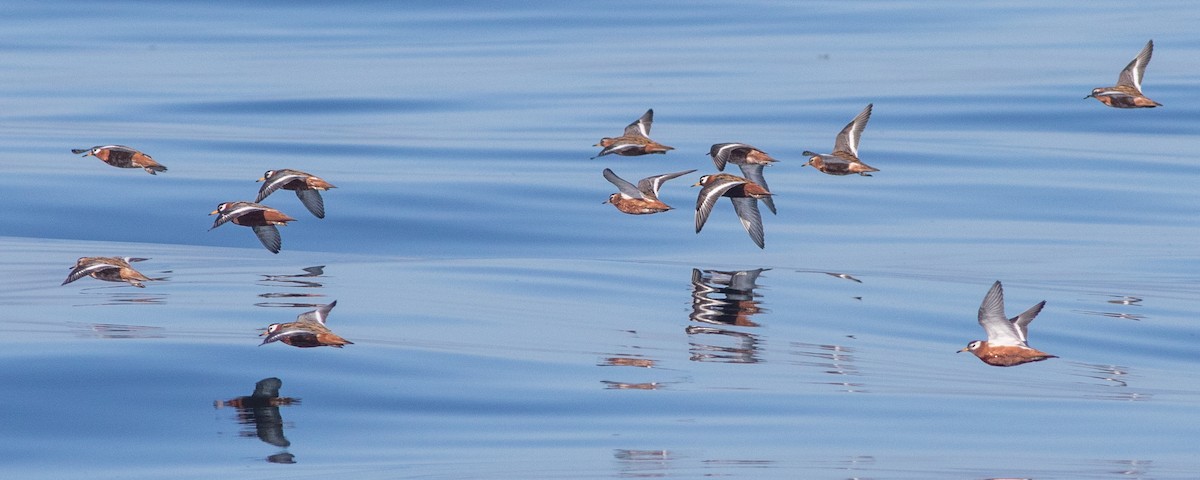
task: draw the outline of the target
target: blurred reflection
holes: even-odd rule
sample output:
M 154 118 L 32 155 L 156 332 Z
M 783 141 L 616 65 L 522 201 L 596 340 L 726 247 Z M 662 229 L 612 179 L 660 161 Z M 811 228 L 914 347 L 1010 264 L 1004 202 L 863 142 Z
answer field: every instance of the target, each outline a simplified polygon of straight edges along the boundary
M 841 377 L 856 377 L 861 375 L 855 364 L 854 349 L 847 346 L 815 344 L 793 342 L 790 346 L 794 349 L 791 353 L 803 358 L 796 363 L 799 365 L 818 368 L 824 373 Z M 841 391 L 851 393 L 865 393 L 864 384 L 852 382 L 847 378 L 843 378 L 836 381 L 814 383 L 838 386 Z
M 238 423 L 244 426 L 253 426 L 253 430 L 247 428 L 239 432 L 240 436 L 247 437 L 256 436 L 262 441 L 274 446 L 285 448 L 291 444 L 283 434 L 284 423 L 279 410 L 279 406 L 300 405 L 300 399 L 278 396 L 282 384 L 281 380 L 271 376 L 256 383 L 254 392 L 248 396 L 237 397 L 230 400 L 213 402 L 215 408 L 229 407 L 237 409 L 236 417 Z M 284 450 L 266 459 L 273 463 L 294 463 L 294 456 Z
M 751 468 L 768 468 L 778 463 L 774 460 L 752 459 L 711 459 L 703 461 L 704 468 L 715 469 L 726 467 Z M 705 475 L 708 476 L 719 476 L 715 474 Z
M 650 368 L 654 367 L 656 363 L 655 360 L 633 356 L 617 356 L 615 357 L 608 357 L 603 359 L 602 362 L 597 364 L 599 366 L 626 366 L 633 367 Z
M 263 279 L 258 283 L 265 286 L 309 289 L 316 288 L 322 288 L 324 284 L 316 280 L 324 277 L 324 265 L 302 268 L 303 273 L 298 274 L 262 275 Z M 302 292 L 285 292 L 271 292 L 259 294 L 259 297 L 271 299 L 276 298 L 304 298 L 323 297 L 322 293 Z M 323 304 L 319 303 L 289 302 L 259 302 L 254 305 L 263 307 L 308 308 L 314 308 Z
M 168 295 L 161 293 L 148 294 L 143 292 L 132 292 L 116 290 L 125 286 L 99 286 L 97 287 L 90 287 L 82 289 L 80 293 L 86 295 L 97 295 L 94 297 L 89 296 L 87 300 L 94 300 L 95 303 L 78 304 L 74 306 L 104 306 L 138 304 L 149 304 L 153 305 L 164 304 Z
M 692 340 L 689 344 L 690 361 L 728 363 L 742 363 L 751 364 L 760 362 L 760 339 L 753 334 L 717 328 L 696 326 L 690 326 L 685 330 Z M 730 346 L 719 346 L 707 342 L 715 342 L 722 338 L 733 339 L 736 343 Z M 712 335 L 715 336 L 702 338 L 698 335 Z
M 829 272 L 822 272 L 829 275 L 834 277 L 852 281 L 858 283 L 862 283 L 862 281 L 848 274 L 843 273 Z
M 629 377 L 657 377 L 659 372 L 648 373 L 658 365 L 658 360 L 634 353 L 625 354 L 613 353 L 600 358 L 596 365 L 602 367 L 630 367 L 647 373 L 635 372 L 629 368 L 618 370 L 621 375 Z M 608 389 L 628 389 L 655 390 L 660 385 L 656 382 L 647 382 L 642 379 L 635 380 L 627 378 L 622 381 L 602 380 L 602 384 Z M 636 331 L 625 331 L 627 333 L 637 337 Z M 641 346 L 632 346 L 636 350 L 642 350 Z
M 1140 314 L 1115 311 L 1101 311 L 1077 310 L 1074 312 L 1089 315 L 1103 316 L 1104 317 L 1138 321 L 1145 319 L 1146 317 Z M 1101 295 L 1106 298 L 1106 303 L 1113 305 L 1117 305 L 1129 307 L 1140 307 L 1143 299 L 1135 296 L 1121 295 Z
M 1136 314 L 1109 312 L 1081 310 L 1077 310 L 1074 312 L 1089 315 L 1094 315 L 1125 320 L 1140 321 L 1146 318 L 1145 316 Z
M 875 457 L 868 455 L 859 455 L 833 460 L 819 460 L 814 462 L 814 464 L 831 470 L 839 471 L 843 471 L 849 476 L 841 477 L 856 480 L 865 480 L 871 477 L 864 477 L 859 474 L 874 470 L 876 461 Z
M 757 286 L 756 281 L 761 273 L 768 269 L 738 271 L 692 270 L 691 282 L 693 289 L 693 311 L 690 316 L 691 320 L 702 323 L 757 327 L 750 317 L 766 310 L 759 307 L 758 295 L 754 291 Z
M 1136 305 L 1141 303 L 1143 299 L 1138 297 L 1128 296 L 1123 296 L 1111 295 L 1108 297 L 1112 297 L 1106 302 L 1113 304 L 1126 305 Z
M 600 382 L 603 383 L 607 389 L 626 390 L 655 390 L 659 389 L 661 384 L 658 382 L 632 383 L 628 383 L 604 380 Z
M 1110 470 L 1106 473 L 1111 473 L 1124 476 L 1141 477 L 1147 474 L 1149 469 L 1152 465 L 1152 461 L 1148 460 L 1112 460 L 1102 462 L 1110 465 L 1115 470 Z
M 810 273 L 821 274 L 861 284 L 863 281 L 849 274 L 840 272 L 833 272 L 817 270 L 796 270 L 800 273 Z M 858 300 L 862 300 L 862 296 L 852 296 L 851 298 Z
M 1088 378 L 1096 381 L 1077 382 L 1084 385 L 1089 385 L 1115 389 L 1100 391 L 1095 394 L 1084 395 L 1091 398 L 1126 401 L 1143 401 L 1150 400 L 1154 395 L 1147 393 L 1141 393 L 1130 390 L 1130 381 L 1135 379 L 1136 375 L 1131 375 L 1129 368 L 1122 366 L 1106 364 L 1093 364 L 1078 362 L 1068 362 L 1074 369 L 1083 371 L 1072 375 Z
M 163 328 L 150 326 L 113 324 L 99 323 L 95 324 L 79 323 L 70 322 L 67 326 L 76 332 L 80 337 L 91 337 L 111 339 L 164 338 Z
M 292 464 L 296 463 L 294 459 L 294 455 L 285 451 L 286 452 L 282 452 L 268 456 L 266 460 L 270 463 L 285 464 Z
M 675 454 L 666 450 L 636 450 L 618 449 L 613 452 L 614 458 L 618 461 L 619 469 L 619 476 L 625 478 L 660 478 L 668 476 L 668 471 L 671 467 L 670 463 L 675 459 Z
M 306 267 L 301 270 L 306 273 L 299 274 L 277 275 L 263 275 L 263 282 L 267 282 L 283 284 L 290 284 L 289 286 L 308 288 L 318 288 L 324 285 L 316 281 L 308 280 L 300 280 L 307 278 L 318 278 L 323 276 L 324 265 L 320 266 Z
M 742 271 L 692 270 L 691 280 L 692 290 L 692 313 L 688 316 L 692 321 L 716 326 L 690 326 L 685 330 L 691 338 L 690 349 L 692 361 L 710 361 L 726 363 L 759 363 L 759 340 L 757 335 L 719 327 L 723 326 L 759 327 L 750 317 L 768 311 L 759 307 L 758 294 L 754 291 L 758 286 L 756 282 L 761 273 L 768 269 L 759 269 Z
M 814 273 L 823 274 L 837 278 L 851 281 L 857 283 L 863 283 L 861 280 L 851 275 L 846 273 L 815 270 L 797 270 L 797 272 L 802 273 Z

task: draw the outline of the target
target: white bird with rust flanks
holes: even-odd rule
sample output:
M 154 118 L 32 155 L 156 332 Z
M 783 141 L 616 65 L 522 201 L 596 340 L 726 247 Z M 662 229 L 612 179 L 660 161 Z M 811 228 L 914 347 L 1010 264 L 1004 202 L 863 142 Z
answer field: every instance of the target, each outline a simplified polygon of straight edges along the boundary
M 861 136 L 872 112 L 873 104 L 868 104 L 863 111 L 841 130 L 835 140 L 835 146 L 832 154 L 820 154 L 805 150 L 802 154 L 811 158 L 805 165 L 811 165 L 819 171 L 832 175 L 841 175 L 858 174 L 862 176 L 872 176 L 868 173 L 879 170 L 860 161 L 858 157 L 858 148 Z
M 744 177 L 768 190 L 770 189 L 763 175 L 763 168 L 777 161 L 766 153 L 752 145 L 734 142 L 711 145 L 709 154 L 718 170 L 723 172 L 727 163 L 738 165 Z M 760 198 L 773 214 L 778 214 L 772 197 Z
M 610 154 L 614 154 L 622 156 L 637 156 L 651 154 L 663 154 L 675 148 L 657 143 L 648 137 L 653 121 L 654 109 L 649 109 L 644 115 L 626 127 L 622 136 L 614 138 L 604 137 L 595 146 L 603 147 L 602 151 L 591 159 Z
M 1151 58 L 1153 50 L 1153 42 L 1151 39 L 1134 59 L 1120 72 L 1116 86 L 1095 88 L 1086 98 L 1095 98 L 1102 103 L 1110 107 L 1119 108 L 1150 108 L 1161 106 L 1161 104 L 1145 96 L 1140 89 L 1145 70 Z
M 72 149 L 71 152 L 75 154 L 83 154 L 82 157 L 94 156 L 105 163 L 118 168 L 141 168 L 151 175 L 156 175 L 156 172 L 164 172 L 168 169 L 157 162 L 147 154 L 126 146 L 118 145 L 104 145 L 93 147 L 89 149 Z
M 764 236 L 761 216 L 757 204 L 758 199 L 769 197 L 771 193 L 761 186 L 745 178 L 726 173 L 702 176 L 694 186 L 701 186 L 696 205 L 695 220 L 696 233 L 700 232 L 718 199 L 723 196 L 729 198 L 741 223 L 756 245 L 760 248 L 764 248 Z
M 336 300 L 328 304 L 318 307 L 318 309 L 300 314 L 294 322 L 270 324 L 262 335 L 266 337 L 260 345 L 278 341 L 295 347 L 306 348 L 325 346 L 340 348 L 345 345 L 353 343 L 333 333 L 326 325 L 328 315 L 337 304 Z
M 145 258 L 123 257 L 81 257 L 76 262 L 68 276 L 60 285 L 65 285 L 87 276 L 100 280 L 114 282 L 126 282 L 135 287 L 144 288 L 143 282 L 152 280 L 133 268 L 129 263 L 149 260 Z
M 968 351 L 974 354 L 982 361 L 990 365 L 1006 367 L 1044 360 L 1057 357 L 1027 346 L 1027 327 L 1043 308 L 1045 301 L 1041 301 L 1016 317 L 1010 319 L 1005 316 L 1004 307 L 1003 288 L 1000 281 L 996 281 L 986 295 L 979 309 L 978 322 L 984 329 L 987 335 L 987 340 L 974 340 L 958 352 Z
M 281 238 L 276 225 L 285 225 L 294 219 L 276 209 L 255 203 L 242 201 L 221 203 L 208 215 L 218 215 L 209 231 L 227 222 L 231 222 L 238 225 L 251 227 L 263 246 L 273 253 L 279 253 L 281 246 Z
M 281 189 L 294 191 L 305 207 L 315 216 L 323 219 L 325 215 L 322 196 L 319 191 L 326 191 L 336 187 L 323 179 L 314 175 L 301 171 L 289 169 L 267 170 L 259 181 L 263 183 L 254 202 L 260 202 L 276 190 Z
M 612 170 L 605 168 L 602 173 L 605 178 L 619 189 L 619 193 L 612 194 L 605 203 L 611 203 L 622 213 L 637 215 L 658 213 L 673 209 L 657 198 L 661 185 L 667 181 L 696 171 L 692 170 L 658 175 L 641 179 L 636 186 L 617 176 Z

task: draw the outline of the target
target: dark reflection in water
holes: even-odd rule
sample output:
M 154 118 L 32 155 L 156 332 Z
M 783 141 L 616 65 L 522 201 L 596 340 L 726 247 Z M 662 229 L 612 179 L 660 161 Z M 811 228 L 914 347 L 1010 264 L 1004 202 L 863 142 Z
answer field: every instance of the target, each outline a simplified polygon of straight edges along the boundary
M 214 401 L 214 408 L 230 407 L 236 409 L 236 419 L 239 424 L 247 427 L 239 432 L 239 436 L 246 437 L 257 436 L 261 441 L 274 446 L 285 448 L 291 445 L 283 433 L 284 423 L 278 407 L 301 404 L 300 398 L 279 397 L 282 380 L 271 376 L 256 383 L 254 392 L 248 396 L 243 396 L 224 401 Z M 267 457 L 267 461 L 274 463 L 294 463 L 294 456 L 285 450 Z
M 98 323 L 94 324 L 80 323 L 69 323 L 68 327 L 82 337 L 90 337 L 110 339 L 132 339 L 165 338 L 162 327 Z
M 686 332 L 691 339 L 690 346 L 691 360 L 730 363 L 756 363 L 760 361 L 758 335 L 725 328 L 722 326 L 759 327 L 750 317 L 767 311 L 759 306 L 759 294 L 755 293 L 758 276 L 769 269 L 761 269 L 738 271 L 692 270 L 691 280 L 692 290 L 692 311 L 689 317 L 691 321 L 706 324 L 702 326 L 693 325 L 686 328 Z
M 324 265 L 319 266 L 307 267 L 301 270 L 306 273 L 298 274 L 276 275 L 264 275 L 262 282 L 282 284 L 290 286 L 310 288 L 318 288 L 324 286 L 317 281 L 307 280 L 302 280 L 306 278 L 313 278 L 322 277 L 324 273 Z
M 638 450 L 618 449 L 613 451 L 613 456 L 617 460 L 619 476 L 625 478 L 658 478 L 667 477 L 671 468 L 671 462 L 677 458 L 673 453 L 666 450 Z
M 801 357 L 796 363 L 801 366 L 818 368 L 823 373 L 840 377 L 837 381 L 821 382 L 812 382 L 818 384 L 836 385 L 841 391 L 849 393 L 865 393 L 864 384 L 850 381 L 849 377 L 861 377 L 861 374 L 855 364 L 855 350 L 851 347 L 836 345 L 814 344 L 798 342 L 793 342 L 791 354 Z
M 325 285 L 316 279 L 324 278 L 324 265 L 302 268 L 303 273 L 298 274 L 262 275 L 263 279 L 258 283 L 263 286 L 304 289 L 321 288 Z M 309 298 L 325 296 L 321 293 L 284 291 L 282 292 L 270 292 L 259 294 L 260 298 L 272 299 L 277 298 Z M 254 304 L 261 307 L 310 308 L 319 307 L 322 303 L 288 302 L 280 302 L 261 302 Z
M 1108 303 L 1122 305 L 1137 305 L 1141 303 L 1143 299 L 1139 297 L 1122 295 L 1109 295 L 1110 299 L 1106 301 Z
M 599 366 L 625 366 L 632 367 L 651 368 L 656 365 L 656 361 L 654 360 L 637 356 L 615 356 L 613 357 L 607 357 L 597 364 Z
M 608 389 L 623 390 L 656 390 L 662 387 L 665 384 L 657 382 L 629 383 L 605 380 L 600 382 Z
M 692 270 L 691 284 L 693 289 L 692 298 L 693 309 L 690 319 L 697 322 L 712 324 L 754 327 L 759 326 L 749 319 L 759 313 L 765 313 L 766 309 L 761 309 L 757 298 L 761 296 L 753 291 L 758 287 L 756 282 L 761 273 L 768 269 L 760 269 L 740 271 Z
M 291 464 L 296 463 L 294 455 L 290 453 L 285 451 L 268 456 L 266 459 L 269 463 L 286 464 Z

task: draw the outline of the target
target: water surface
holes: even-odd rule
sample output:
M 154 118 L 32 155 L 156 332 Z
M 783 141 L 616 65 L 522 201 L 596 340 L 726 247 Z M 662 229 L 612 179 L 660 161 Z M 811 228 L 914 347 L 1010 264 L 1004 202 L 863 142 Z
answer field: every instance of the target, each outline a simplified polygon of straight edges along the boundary
M 366 2 L 334 7 L 315 4 L 13 4 L 0 32 L 6 82 L 0 89 L 6 222 L 0 234 L 0 269 L 13 279 L 1 293 L 6 424 L 0 471 L 13 478 L 273 478 L 348 474 L 357 478 L 590 478 L 723 476 L 745 478 L 1189 478 L 1200 466 L 1192 445 L 1200 403 L 1194 313 L 1199 306 L 1194 147 L 1200 109 L 1190 101 L 1200 50 L 1192 31 L 1200 12 L 1172 3 L 1078 7 L 1019 1 L 991 7 L 894 3 L 739 3 L 462 4 Z M 780 213 L 765 216 L 766 249 L 755 248 L 723 200 L 698 235 L 692 219 L 696 175 L 713 172 L 707 146 L 731 140 L 754 144 L 781 160 L 767 171 Z M 263 202 L 293 215 L 278 256 L 261 248 L 248 228 L 228 224 L 208 232 L 217 203 L 252 199 L 264 170 L 310 170 L 339 187 L 324 194 L 328 218 L 312 218 L 289 191 Z M 1047 299 L 1047 307 L 1031 328 L 1031 344 L 1061 358 L 1012 368 L 994 368 L 956 350 L 983 335 L 974 315 L 990 283 L 1003 280 L 1010 312 Z M 869 102 L 875 106 L 859 155 L 881 171 L 869 178 L 824 176 L 802 165 L 802 150 L 828 151 L 836 132 Z M 677 210 L 653 216 L 624 216 L 602 203 L 615 189 L 599 175 L 605 167 L 628 179 L 694 168 L 697 174 L 667 183 L 660 196 Z M 262 329 L 335 299 L 328 326 L 354 343 L 343 349 L 258 345 Z M 1158 48 L 1142 85 L 1163 108 L 1116 111 L 1083 96 L 1108 83 L 1150 37 Z M 590 159 L 598 138 L 615 135 L 648 108 L 656 109 L 652 138 L 677 148 L 666 156 Z M 157 280 L 143 289 L 86 278 L 60 287 L 75 258 L 95 255 L 148 256 L 137 268 Z M 170 168 L 154 177 L 72 155 L 68 150 L 112 143 L 136 146 Z M 279 379 L 279 395 L 252 397 L 257 381 Z

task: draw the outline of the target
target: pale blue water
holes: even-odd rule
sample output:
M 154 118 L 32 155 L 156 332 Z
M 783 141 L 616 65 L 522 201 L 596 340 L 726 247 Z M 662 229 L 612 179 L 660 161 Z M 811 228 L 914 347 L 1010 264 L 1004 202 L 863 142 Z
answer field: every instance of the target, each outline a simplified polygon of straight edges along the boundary
M 5 140 L 0 270 L 5 276 L 0 408 L 8 412 L 0 441 L 0 476 L 7 478 L 624 478 L 1194 478 L 1200 466 L 1195 444 L 1200 414 L 1196 311 L 1200 308 L 1200 241 L 1195 150 L 1200 110 L 1192 95 L 1200 68 L 1199 11 L 1184 3 L 1062 5 L 1017 1 L 998 6 L 880 2 L 856 3 L 495 3 L 185 4 L 70 2 L 37 6 L 10 2 L 0 23 L 0 139 Z M 708 145 L 730 141 L 751 142 L 782 161 L 766 170 L 780 213 L 765 215 L 766 249 L 757 250 L 722 200 L 698 236 L 692 218 L 696 177 L 713 171 Z M 262 172 L 276 167 L 312 171 L 339 187 L 324 194 L 327 219 L 314 219 L 290 192 L 277 192 L 263 202 L 293 215 L 278 256 L 263 250 L 248 228 L 228 224 L 208 232 L 218 202 L 253 199 Z M 989 284 L 1003 280 L 1010 314 L 1045 298 L 1048 306 L 1030 328 L 1031 344 L 1061 358 L 996 369 L 955 351 L 983 335 L 974 315 Z M 836 132 L 869 102 L 875 106 L 859 155 L 881 171 L 871 178 L 824 176 L 802 165 L 802 150 L 829 151 Z M 259 345 L 261 329 L 336 299 L 328 326 L 354 343 L 341 350 Z M 616 190 L 599 175 L 606 166 L 628 179 L 694 168 L 699 172 L 667 183 L 661 196 L 675 211 L 636 218 L 601 203 Z M 1163 108 L 1116 111 L 1083 96 L 1110 83 L 1150 37 L 1157 47 L 1142 86 Z M 60 287 L 75 258 L 95 255 L 148 256 L 137 268 L 158 280 L 141 289 L 87 278 Z M 591 158 L 598 138 L 617 134 L 649 107 L 656 112 L 652 137 L 677 149 L 664 156 Z M 70 154 L 70 149 L 112 143 L 139 147 L 170 169 L 156 177 Z M 213 403 L 251 394 L 256 382 L 273 376 L 296 403 L 252 412 Z M 750 291 L 723 286 L 720 272 L 764 269 Z

